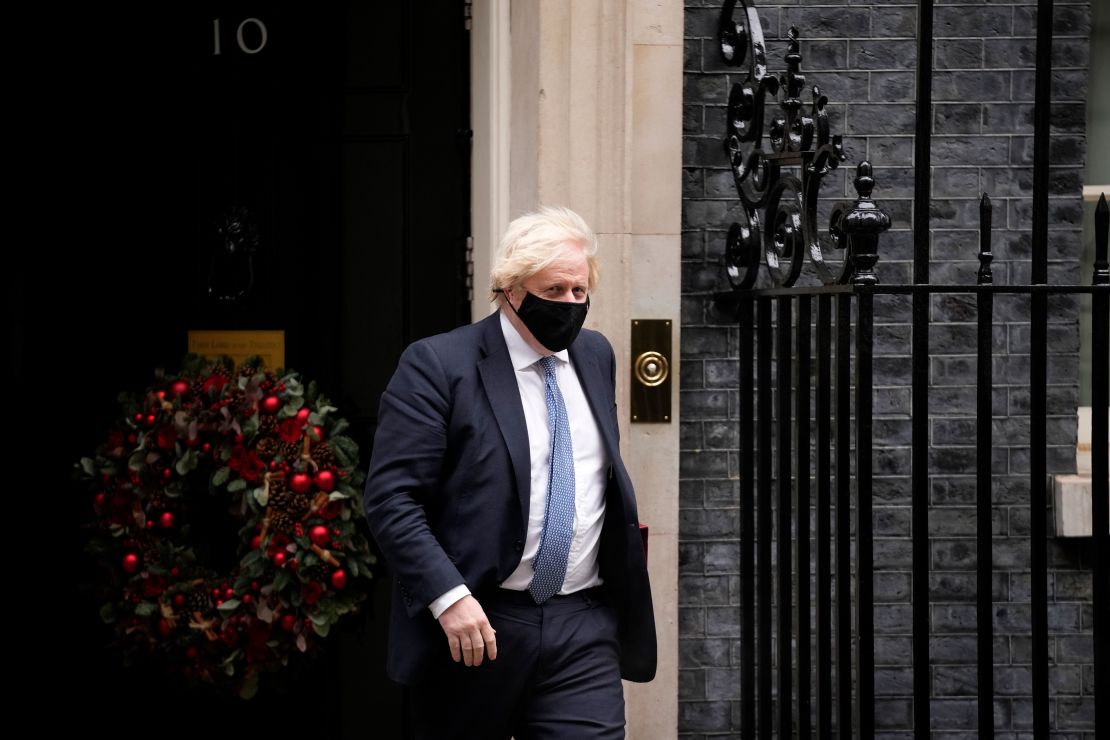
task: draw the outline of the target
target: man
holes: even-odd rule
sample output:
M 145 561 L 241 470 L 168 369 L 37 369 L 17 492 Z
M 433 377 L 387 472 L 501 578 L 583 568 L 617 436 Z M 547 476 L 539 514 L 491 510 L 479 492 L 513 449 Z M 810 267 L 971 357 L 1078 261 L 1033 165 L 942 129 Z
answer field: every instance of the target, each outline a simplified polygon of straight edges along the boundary
M 395 575 L 387 673 L 411 688 L 414 728 L 420 738 L 623 738 L 624 708 L 621 678 L 648 682 L 655 674 L 656 642 L 652 604 L 632 485 L 619 454 L 613 350 L 601 334 L 581 329 L 597 279 L 596 238 L 579 215 L 565 208 L 545 208 L 512 221 L 500 244 L 491 273 L 491 296 L 500 309 L 477 323 L 414 343 L 404 353 L 383 398 L 365 495 L 366 518 Z

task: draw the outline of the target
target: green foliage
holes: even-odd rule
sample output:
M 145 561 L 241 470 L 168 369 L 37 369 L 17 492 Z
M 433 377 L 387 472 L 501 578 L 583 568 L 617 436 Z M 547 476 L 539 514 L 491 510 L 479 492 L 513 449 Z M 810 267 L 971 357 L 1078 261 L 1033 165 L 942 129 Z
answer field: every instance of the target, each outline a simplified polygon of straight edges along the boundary
M 93 455 L 80 458 L 73 470 L 89 487 L 93 504 L 89 512 L 87 552 L 98 561 L 102 576 L 95 585 L 102 598 L 99 617 L 113 628 L 125 660 L 154 655 L 171 673 L 226 686 L 244 699 L 258 694 L 262 674 L 283 669 L 297 656 L 317 650 L 335 622 L 365 599 L 374 561 L 365 537 L 349 522 L 360 510 L 358 445 L 342 434 L 349 426 L 313 383 L 303 384 L 294 372 L 278 375 L 264 371 L 255 357 L 238 369 L 227 357 L 216 361 L 189 354 L 180 374 L 157 371 L 155 384 L 141 394 L 120 393 L 121 414 L 109 438 Z M 276 504 L 267 477 L 283 478 L 305 464 L 298 459 L 284 460 L 289 428 L 277 426 L 304 408 L 310 411 L 298 434 L 314 438 L 317 425 L 335 452 L 337 487 L 328 497 L 332 504 L 296 522 L 301 535 L 283 534 L 273 524 L 288 521 L 292 511 L 271 511 Z M 230 573 L 216 573 L 206 563 L 210 543 L 193 541 L 193 533 L 212 530 L 195 526 L 189 519 L 199 508 L 196 496 L 212 496 L 216 509 L 240 520 L 237 563 Z M 320 523 L 340 531 L 328 547 L 349 572 L 346 588 L 336 591 L 303 532 Z M 258 400 L 273 394 L 282 402 L 276 418 L 267 419 Z M 245 646 L 251 629 L 265 636 L 248 662 Z M 292 615 L 293 631 L 276 626 L 277 619 Z M 278 551 L 285 554 L 285 565 L 274 562 Z M 125 572 L 123 562 L 140 565 Z

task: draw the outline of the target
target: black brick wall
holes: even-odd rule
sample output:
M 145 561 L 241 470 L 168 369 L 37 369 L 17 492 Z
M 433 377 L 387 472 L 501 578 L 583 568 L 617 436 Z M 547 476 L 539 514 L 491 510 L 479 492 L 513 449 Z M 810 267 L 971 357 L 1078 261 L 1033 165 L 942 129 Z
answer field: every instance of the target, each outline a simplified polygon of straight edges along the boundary
M 727 69 L 719 59 L 715 37 L 720 2 L 687 2 L 685 24 L 680 579 L 680 735 L 685 738 L 736 737 L 739 729 L 739 605 L 737 332 L 730 318 L 715 309 L 710 294 L 727 286 L 720 265 L 727 230 L 738 203 L 721 145 L 729 84 L 744 75 Z M 935 16 L 932 229 L 933 281 L 975 284 L 979 197 L 988 191 L 995 205 L 995 283 L 1016 283 L 1029 280 L 1035 2 L 939 2 Z M 801 30 L 802 72 L 828 96 L 833 132 L 843 134 L 848 161 L 824 188 L 830 202 L 848 195 L 855 163 L 866 157 L 875 164 L 876 197 L 896 221 L 881 241 L 877 273 L 884 283 L 908 282 L 911 278 L 913 161 L 917 7 L 913 2 L 830 1 L 758 3 L 772 73 L 784 72 L 785 34 L 791 23 Z M 931 304 L 931 510 L 932 710 L 937 738 L 971 738 L 976 724 L 974 483 L 975 305 L 968 296 L 942 296 Z M 995 306 L 994 484 L 995 715 L 1000 737 L 1028 737 L 1032 727 L 1028 477 L 1028 302 L 1000 296 Z M 908 737 L 912 724 L 909 438 L 910 312 L 906 298 L 883 298 L 876 301 L 876 478 L 875 482 L 876 718 L 883 737 Z M 1081 200 L 1090 12 L 1087 2 L 1055 2 L 1049 259 L 1051 282 L 1079 282 Z M 1051 725 L 1060 737 L 1092 737 L 1091 578 L 1082 543 L 1049 539 Z M 1048 445 L 1049 472 L 1073 472 L 1079 343 L 1076 301 L 1061 296 L 1051 300 Z

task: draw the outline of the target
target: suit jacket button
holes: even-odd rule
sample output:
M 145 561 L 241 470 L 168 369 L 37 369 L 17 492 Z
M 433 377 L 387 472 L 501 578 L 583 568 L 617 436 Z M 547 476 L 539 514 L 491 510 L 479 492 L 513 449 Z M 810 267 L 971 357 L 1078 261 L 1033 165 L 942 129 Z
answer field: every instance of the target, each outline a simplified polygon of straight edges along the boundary
M 520 553 L 523 549 L 523 543 L 520 539 L 515 542 L 515 550 Z

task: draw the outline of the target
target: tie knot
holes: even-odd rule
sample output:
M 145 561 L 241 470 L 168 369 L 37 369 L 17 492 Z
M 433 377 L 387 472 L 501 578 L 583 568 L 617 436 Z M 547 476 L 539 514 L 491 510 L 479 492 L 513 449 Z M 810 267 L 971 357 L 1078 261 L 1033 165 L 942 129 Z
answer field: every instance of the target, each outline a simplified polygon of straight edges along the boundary
M 555 377 L 556 360 L 554 356 L 545 356 L 539 361 L 544 371 L 546 376 Z

